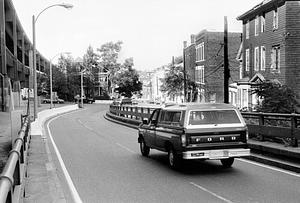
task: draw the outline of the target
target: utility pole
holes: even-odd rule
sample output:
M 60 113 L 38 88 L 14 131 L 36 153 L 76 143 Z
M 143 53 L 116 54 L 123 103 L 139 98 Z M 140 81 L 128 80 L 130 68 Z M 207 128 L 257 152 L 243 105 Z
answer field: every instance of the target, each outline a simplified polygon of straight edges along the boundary
M 229 81 L 230 73 L 228 61 L 228 31 L 227 16 L 224 16 L 224 103 L 229 103 Z
M 184 84 L 184 102 L 186 102 L 187 92 L 186 92 L 187 90 L 186 85 L 187 87 L 186 80 L 186 72 L 185 57 L 185 50 L 187 46 L 187 42 L 185 40 L 183 43 L 183 68 Z

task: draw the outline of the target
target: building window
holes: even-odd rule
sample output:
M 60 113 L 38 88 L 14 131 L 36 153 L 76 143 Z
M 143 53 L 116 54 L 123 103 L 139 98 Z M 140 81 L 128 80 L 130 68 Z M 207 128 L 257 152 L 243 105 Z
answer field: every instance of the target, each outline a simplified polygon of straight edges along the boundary
M 279 29 L 278 28 L 278 12 L 276 8 L 273 12 L 273 30 Z
M 259 20 L 258 15 L 255 19 L 255 36 L 258 36 L 259 30 Z
M 277 46 L 273 46 L 271 52 L 271 70 L 275 71 L 279 71 L 280 69 L 280 47 L 278 44 Z
M 196 61 L 204 61 L 204 42 L 202 42 L 202 43 L 196 46 Z
M 250 60 L 249 49 L 246 49 L 246 71 L 249 71 L 250 64 Z
M 254 54 L 254 70 L 257 71 L 259 70 L 259 47 L 255 47 Z
M 195 81 L 198 83 L 204 84 L 205 83 L 204 80 L 204 66 L 197 66 L 195 69 Z
M 265 32 L 265 15 L 264 13 L 261 17 L 261 32 Z
M 247 89 L 242 89 L 242 96 L 241 107 L 243 108 L 244 107 L 248 107 L 248 93 Z
M 249 39 L 249 20 L 246 24 L 246 31 L 245 29 L 246 35 L 246 39 Z
M 265 60 L 266 56 L 266 48 L 263 46 L 261 46 L 261 70 L 265 70 L 266 64 Z
M 216 93 L 210 93 L 209 98 L 209 102 L 212 103 L 216 103 Z

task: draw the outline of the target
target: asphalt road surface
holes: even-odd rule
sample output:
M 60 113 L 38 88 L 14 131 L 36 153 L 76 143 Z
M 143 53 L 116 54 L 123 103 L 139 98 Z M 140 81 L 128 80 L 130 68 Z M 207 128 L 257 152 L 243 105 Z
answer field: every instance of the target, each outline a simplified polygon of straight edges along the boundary
M 232 168 L 223 169 L 219 161 L 190 162 L 186 164 L 177 172 L 168 167 L 166 154 L 152 149 L 149 158 L 141 157 L 137 140 L 137 130 L 126 127 L 106 120 L 103 116 L 108 109 L 108 105 L 94 104 L 85 105 L 85 109 L 63 115 L 50 121 L 49 125 L 50 131 L 56 145 L 77 192 L 83 202 L 204 202 L 269 202 L 296 203 L 300 202 L 300 175 L 264 165 L 240 159 L 235 160 Z M 72 202 L 71 193 L 65 177 L 59 164 L 58 159 L 54 157 L 54 161 L 58 169 L 59 177 L 62 183 L 68 202 Z

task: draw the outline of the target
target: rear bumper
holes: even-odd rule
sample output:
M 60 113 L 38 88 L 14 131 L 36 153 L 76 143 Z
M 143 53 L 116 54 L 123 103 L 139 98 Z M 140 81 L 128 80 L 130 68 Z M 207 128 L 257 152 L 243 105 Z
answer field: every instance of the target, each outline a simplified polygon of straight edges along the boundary
M 183 160 L 184 159 L 224 159 L 232 157 L 241 157 L 250 156 L 250 149 L 239 148 L 237 149 L 227 149 L 209 150 L 205 150 L 187 151 L 182 153 Z

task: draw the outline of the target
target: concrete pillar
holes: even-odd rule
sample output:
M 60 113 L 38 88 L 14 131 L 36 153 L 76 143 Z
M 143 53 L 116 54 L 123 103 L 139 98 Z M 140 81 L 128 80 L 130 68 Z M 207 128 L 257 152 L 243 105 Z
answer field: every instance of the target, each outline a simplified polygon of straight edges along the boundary
M 5 75 L 7 74 L 6 59 L 6 48 L 5 31 L 5 15 L 4 4 L 4 0 L 0 0 L 0 30 L 1 34 L 0 38 L 1 42 L 0 46 L 1 52 L 0 51 L 1 55 L 0 66 L 1 70 L 0 70 L 3 75 Z
M 17 19 L 16 12 L 14 11 L 12 12 L 13 24 L 13 47 L 14 51 L 13 54 L 15 59 L 14 62 L 14 74 L 13 79 L 14 83 L 17 81 L 19 81 L 18 72 L 17 65 L 18 67 L 17 52 L 17 45 L 18 43 L 17 38 L 18 40 L 17 33 Z
M 6 49 L 5 30 L 5 15 L 4 4 L 4 0 L 0 0 L 0 55 L 0 74 L 1 72 L 0 79 L 0 105 L 1 111 L 5 111 L 5 96 L 4 94 L 5 80 L 4 76 L 7 74 L 6 57 Z

